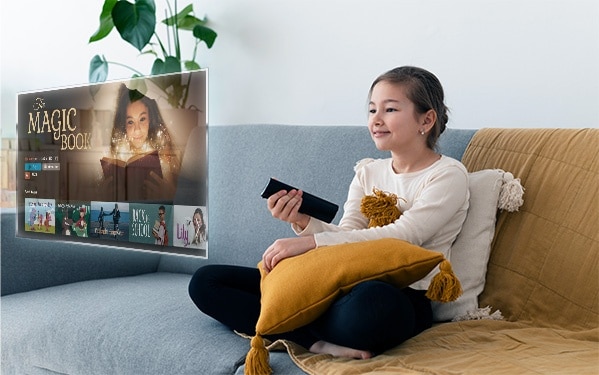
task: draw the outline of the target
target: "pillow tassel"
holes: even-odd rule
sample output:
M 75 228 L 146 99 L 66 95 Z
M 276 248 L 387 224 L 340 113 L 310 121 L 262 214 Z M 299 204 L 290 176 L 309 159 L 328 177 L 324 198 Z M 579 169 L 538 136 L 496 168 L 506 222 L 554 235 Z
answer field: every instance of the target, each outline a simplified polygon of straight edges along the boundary
M 258 334 L 256 334 L 251 341 L 250 349 L 246 357 L 244 373 L 246 375 L 271 375 L 272 370 L 269 364 L 269 352 L 265 345 L 263 338 Z
M 373 188 L 373 195 L 364 196 L 361 201 L 360 211 L 369 221 L 368 228 L 384 226 L 393 223 L 401 216 L 401 212 L 398 206 L 398 199 L 401 199 L 397 195 L 385 192 L 376 188 Z
M 523 201 L 524 189 L 521 183 L 519 178 L 515 178 L 510 172 L 504 172 L 504 183 L 501 189 L 499 197 L 498 206 L 499 210 L 505 210 L 509 212 L 516 212 L 523 205 Z
M 459 280 L 453 271 L 450 262 L 445 259 L 439 265 L 440 272 L 433 277 L 426 294 L 426 297 L 433 301 L 444 302 L 448 302 L 455 301 L 462 293 L 462 288 Z

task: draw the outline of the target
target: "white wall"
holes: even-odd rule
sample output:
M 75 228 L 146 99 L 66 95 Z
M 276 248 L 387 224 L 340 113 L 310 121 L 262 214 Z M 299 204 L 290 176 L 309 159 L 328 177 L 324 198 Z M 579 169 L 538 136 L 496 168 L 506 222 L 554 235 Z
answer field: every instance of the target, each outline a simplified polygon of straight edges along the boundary
M 227 0 L 193 0 L 196 11 L 207 14 L 219 35 L 213 49 L 203 53 L 200 63 L 210 68 L 209 119 L 211 125 L 261 123 L 363 125 L 366 117 L 366 94 L 372 80 L 383 71 L 399 65 L 419 65 L 436 73 L 445 87 L 448 105 L 453 110 L 449 126 L 458 128 L 503 127 L 599 127 L 599 2 L 595 0 Z M 116 32 L 109 40 L 88 45 L 87 40 L 96 29 L 103 0 L 21 0 L 1 3 L 2 136 L 14 136 L 15 92 L 86 83 L 89 59 L 96 53 L 104 53 L 108 59 L 127 62 L 149 72 L 149 61 L 137 58 L 136 50 L 117 41 Z M 128 71 L 112 69 L 112 79 L 129 77 Z M 157 0 L 158 8 L 164 8 L 164 0 Z M 180 0 L 180 7 L 189 2 Z

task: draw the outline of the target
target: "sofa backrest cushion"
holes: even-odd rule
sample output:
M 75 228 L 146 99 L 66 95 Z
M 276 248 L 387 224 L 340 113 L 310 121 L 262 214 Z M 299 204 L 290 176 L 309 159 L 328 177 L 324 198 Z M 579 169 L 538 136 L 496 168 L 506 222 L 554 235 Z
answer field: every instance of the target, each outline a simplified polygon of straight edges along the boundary
M 209 240 L 209 259 L 203 259 L 149 252 L 129 251 L 107 246 L 30 239 L 15 237 L 15 211 L 3 209 L 1 215 L 2 295 L 86 280 L 135 275 L 155 271 L 193 273 L 199 266 L 209 263 L 230 263 L 255 266 L 265 248 L 277 238 L 294 235 L 288 225 L 272 218 L 260 194 L 269 177 L 273 176 L 340 204 L 344 203 L 356 161 L 366 157 L 388 157 L 387 153 L 376 150 L 366 128 L 357 126 L 236 125 L 209 127 L 209 206 L 208 210 Z M 441 152 L 459 160 L 475 130 L 447 129 L 439 141 Z M 342 208 L 336 219 L 342 215 Z
M 1 259 L 2 263 L 1 282 L 1 294 L 4 295 L 92 279 L 98 279 L 115 277 L 130 276 L 156 271 L 161 255 L 136 251 L 125 251 L 113 247 L 49 240 L 44 240 L 16 237 L 15 232 L 16 226 L 14 209 L 8 210 L 3 208 L 1 216 Z
M 346 198 L 349 186 L 354 174 L 353 168 L 356 162 L 364 158 L 387 158 L 389 154 L 376 149 L 365 126 L 301 126 L 279 125 L 234 125 L 210 127 L 208 141 L 209 157 L 208 260 L 162 254 L 159 270 L 164 271 L 193 273 L 201 264 L 214 263 L 230 263 L 251 266 L 256 266 L 266 248 L 277 238 L 294 236 L 289 225 L 273 218 L 260 195 L 270 176 L 341 205 L 334 222 L 338 222 L 343 212 L 342 206 Z M 459 160 L 475 130 L 447 129 L 439 140 L 440 152 Z
M 597 328 L 599 305 L 597 282 L 599 275 L 599 154 L 597 150 L 599 143 L 599 129 L 481 129 L 473 138 L 464 155 L 463 161 L 470 172 L 488 168 L 500 168 L 511 172 L 520 179 L 525 189 L 524 203 L 518 212 L 502 214 L 498 220 L 487 276 L 485 289 L 480 299 L 480 305 L 498 308 L 510 320 L 528 321 L 540 325 L 580 329 Z

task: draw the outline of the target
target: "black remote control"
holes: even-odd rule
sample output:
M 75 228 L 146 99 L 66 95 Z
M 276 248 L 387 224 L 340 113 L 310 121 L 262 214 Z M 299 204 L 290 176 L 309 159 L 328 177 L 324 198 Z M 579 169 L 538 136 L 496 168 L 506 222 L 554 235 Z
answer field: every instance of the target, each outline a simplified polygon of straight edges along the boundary
M 302 197 L 303 201 L 300 207 L 299 212 L 303 213 L 320 220 L 329 223 L 333 220 L 339 208 L 338 205 L 308 193 L 304 191 Z M 261 195 L 263 198 L 267 198 L 276 193 L 282 190 L 290 191 L 291 190 L 301 190 L 272 178 L 271 177 L 268 183 Z

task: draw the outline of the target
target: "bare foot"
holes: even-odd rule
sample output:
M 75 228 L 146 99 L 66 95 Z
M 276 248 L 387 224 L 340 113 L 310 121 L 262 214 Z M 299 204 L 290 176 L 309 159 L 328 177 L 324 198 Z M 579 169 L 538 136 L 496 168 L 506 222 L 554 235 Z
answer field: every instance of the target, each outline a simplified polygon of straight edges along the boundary
M 321 340 L 315 343 L 311 346 L 309 350 L 314 353 L 321 354 L 330 354 L 336 357 L 342 357 L 360 359 L 368 359 L 372 357 L 372 353 L 367 351 L 359 350 L 341 346 L 324 341 Z

